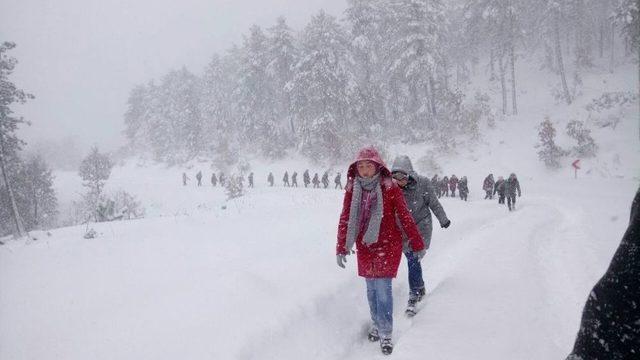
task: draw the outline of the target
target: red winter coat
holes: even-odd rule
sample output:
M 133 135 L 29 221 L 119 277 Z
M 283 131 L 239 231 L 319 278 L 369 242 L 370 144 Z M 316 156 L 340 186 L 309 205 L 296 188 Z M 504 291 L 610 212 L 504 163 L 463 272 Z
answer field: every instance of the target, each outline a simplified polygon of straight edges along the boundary
M 358 234 L 355 243 L 357 252 L 358 268 L 358 275 L 367 278 L 392 278 L 396 276 L 403 250 L 403 244 L 402 233 L 396 221 L 396 214 L 409 239 L 409 244 L 414 251 L 424 250 L 424 243 L 411 214 L 408 209 L 402 192 L 398 185 L 392 181 L 390 172 L 374 148 L 364 148 L 359 153 L 356 161 L 350 165 L 347 175 L 347 183 L 342 212 L 339 219 L 336 254 L 347 254 L 346 240 L 351 201 L 353 194 L 353 183 L 357 173 L 356 163 L 365 159 L 379 164 L 380 169 L 383 203 L 383 216 L 380 227 L 378 242 L 367 246 L 363 240 L 364 231 Z

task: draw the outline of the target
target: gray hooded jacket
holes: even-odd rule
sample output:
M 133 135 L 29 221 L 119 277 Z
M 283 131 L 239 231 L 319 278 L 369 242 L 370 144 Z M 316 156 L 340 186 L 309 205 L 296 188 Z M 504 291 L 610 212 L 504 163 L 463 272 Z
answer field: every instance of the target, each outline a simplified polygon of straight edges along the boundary
M 429 249 L 432 233 L 432 226 L 431 211 L 433 211 L 441 226 L 446 223 L 448 219 L 444 210 L 438 199 L 434 188 L 429 179 L 418 175 L 414 170 L 409 156 L 402 155 L 395 158 L 391 170 L 392 172 L 399 171 L 406 173 L 409 177 L 409 182 L 403 189 L 404 196 L 409 210 L 411 212 L 425 243 L 425 249 Z M 407 250 L 405 245 L 405 251 Z

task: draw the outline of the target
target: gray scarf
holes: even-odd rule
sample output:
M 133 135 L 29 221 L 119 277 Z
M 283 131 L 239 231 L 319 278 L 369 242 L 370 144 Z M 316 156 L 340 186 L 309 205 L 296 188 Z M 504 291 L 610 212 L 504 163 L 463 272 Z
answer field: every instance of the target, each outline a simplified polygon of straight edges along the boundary
M 351 251 L 358 235 L 360 220 L 360 214 L 363 189 L 369 191 L 376 191 L 376 199 L 375 203 L 371 204 L 371 213 L 369 222 L 363 238 L 365 244 L 370 245 L 376 243 L 378 239 L 383 210 L 383 206 L 382 189 L 380 183 L 380 174 L 376 174 L 373 178 L 362 178 L 358 176 L 354 179 L 353 188 L 353 192 L 350 207 L 350 212 L 347 231 L 347 236 L 346 247 L 348 251 Z

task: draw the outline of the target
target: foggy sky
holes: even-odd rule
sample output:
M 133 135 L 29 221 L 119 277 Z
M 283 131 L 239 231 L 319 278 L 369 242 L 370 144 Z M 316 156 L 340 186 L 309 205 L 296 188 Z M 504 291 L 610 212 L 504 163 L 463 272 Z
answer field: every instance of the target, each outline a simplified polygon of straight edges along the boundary
M 60 139 L 73 135 L 83 147 L 96 144 L 105 149 L 114 149 L 123 143 L 123 116 L 129 91 L 135 85 L 163 75 L 171 69 L 185 65 L 191 71 L 199 74 L 215 52 L 223 52 L 234 42 L 239 44 L 251 25 L 256 24 L 264 28 L 272 26 L 278 16 L 284 15 L 292 28 L 298 32 L 320 8 L 342 19 L 346 0 L 211 0 L 2 0 L 0 4 L 0 41 L 14 41 L 18 46 L 8 54 L 18 59 L 19 63 L 11 79 L 21 88 L 34 94 L 36 99 L 23 106 L 14 106 L 15 111 L 33 123 L 30 127 L 24 127 L 19 134 L 28 141 L 33 143 L 39 139 Z

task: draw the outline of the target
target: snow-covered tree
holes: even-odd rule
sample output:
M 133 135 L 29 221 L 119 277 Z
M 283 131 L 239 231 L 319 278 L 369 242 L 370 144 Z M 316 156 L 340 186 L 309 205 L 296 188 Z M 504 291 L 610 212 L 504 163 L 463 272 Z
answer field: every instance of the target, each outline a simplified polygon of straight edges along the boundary
M 322 11 L 313 17 L 304 30 L 301 41 L 301 58 L 295 68 L 295 74 L 288 88 L 291 96 L 293 113 L 300 126 L 300 146 L 302 151 L 316 159 L 329 157 L 340 158 L 344 153 L 345 138 L 350 132 L 351 125 L 347 116 L 349 103 L 349 87 L 354 85 L 352 75 L 350 71 L 352 62 L 346 34 L 334 17 Z
M 502 104 L 503 114 L 507 114 L 508 105 L 507 86 L 507 72 L 509 72 L 511 83 L 512 113 L 517 115 L 517 98 L 515 65 L 516 67 L 516 46 L 522 32 L 522 21 L 519 16 L 523 12 L 519 9 L 523 6 L 522 0 L 468 0 L 464 16 L 467 20 L 469 36 L 476 37 L 481 36 L 477 44 L 487 44 L 490 48 L 490 54 L 491 68 L 494 69 L 494 61 L 497 60 L 502 94 Z
M 93 147 L 90 153 L 82 162 L 79 169 L 79 174 L 84 182 L 83 185 L 87 187 L 96 194 L 101 194 L 104 184 L 109 177 L 114 164 L 106 154 L 101 153 L 97 147 Z
M 587 128 L 583 122 L 574 120 L 569 122 L 566 128 L 566 132 L 569 136 L 577 141 L 577 145 L 573 147 L 574 152 L 577 156 L 585 158 L 595 157 L 598 147 L 591 135 L 591 130 Z
M 267 52 L 267 70 L 274 93 L 275 117 L 278 124 L 287 126 L 291 134 L 295 134 L 296 128 L 290 110 L 291 103 L 290 99 L 290 95 L 286 89 L 286 85 L 290 82 L 293 76 L 293 69 L 299 58 L 292 29 L 287 25 L 284 17 L 278 17 L 276 25 L 268 29 Z
M 555 142 L 556 131 L 548 116 L 546 116 L 544 121 L 540 124 L 538 133 L 540 141 L 537 147 L 539 148 L 538 153 L 539 159 L 544 162 L 547 167 L 554 169 L 560 168 L 560 160 L 562 157 L 567 155 L 567 152 L 558 146 Z
M 9 42 L 0 43 L 0 170 L 2 173 L 2 189 L 5 194 L 9 203 L 4 203 L 11 208 L 12 219 L 15 226 L 14 233 L 17 236 L 24 236 L 25 230 L 18 209 L 12 188 L 15 184 L 11 175 L 15 173 L 19 166 L 10 166 L 18 163 L 17 155 L 24 142 L 18 137 L 17 133 L 19 126 L 27 122 L 22 118 L 14 116 L 11 106 L 15 104 L 24 104 L 27 100 L 35 98 L 34 96 L 18 88 L 14 83 L 10 81 L 9 76 L 13 73 L 17 60 L 6 53 L 16 47 L 15 43 Z
M 54 225 L 58 213 L 57 204 L 57 198 L 53 186 L 54 177 L 51 171 L 41 156 L 33 156 L 26 162 L 24 170 L 24 187 L 27 193 L 25 194 L 29 201 L 29 211 L 23 213 L 23 219 L 28 230 L 48 227 Z
M 616 20 L 619 22 L 621 28 L 620 30 L 623 37 L 630 49 L 635 49 L 635 55 L 638 56 L 638 50 L 640 47 L 640 5 L 638 0 L 623 0 L 616 10 L 615 15 Z

